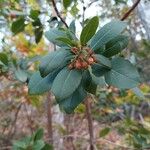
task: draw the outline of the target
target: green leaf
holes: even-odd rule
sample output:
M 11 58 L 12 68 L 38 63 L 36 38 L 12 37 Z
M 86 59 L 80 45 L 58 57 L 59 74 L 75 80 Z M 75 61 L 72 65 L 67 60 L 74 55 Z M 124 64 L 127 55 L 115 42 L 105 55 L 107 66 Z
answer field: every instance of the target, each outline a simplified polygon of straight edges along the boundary
M 115 0 L 115 4 L 117 5 L 122 4 L 127 4 L 127 0 Z
M 0 62 L 3 64 L 8 65 L 8 57 L 5 53 L 1 52 L 0 55 Z
M 41 150 L 45 145 L 44 141 L 42 140 L 37 140 L 35 143 L 34 141 L 33 150 Z
M 39 43 L 42 37 L 43 33 L 43 26 L 38 26 L 40 27 L 36 27 L 34 30 L 35 38 L 36 43 Z
M 101 86 L 105 86 L 106 85 L 104 77 L 96 77 L 93 73 L 92 76 L 92 81 L 97 85 Z
M 78 2 L 75 0 L 75 2 L 73 6 L 72 6 L 70 11 L 69 11 L 71 15 L 75 18 L 78 16 L 79 11 L 78 6 Z
M 24 137 L 21 141 L 25 143 L 27 147 L 31 142 L 32 140 L 32 137 L 30 136 L 26 136 L 28 137 Z
M 84 72 L 82 82 L 84 88 L 88 93 L 95 94 L 97 89 L 97 84 L 94 82 L 92 77 L 89 71 L 88 70 Z
M 111 68 L 111 61 L 107 58 L 106 57 L 99 54 L 94 55 L 96 58 L 97 63 L 108 68 Z
M 128 43 L 128 37 L 123 35 L 120 35 L 110 41 L 106 44 L 106 49 L 103 53 L 103 55 L 107 57 L 111 57 L 119 53 L 125 48 L 127 47 Z
M 38 18 L 32 22 L 33 27 L 37 27 L 38 28 L 40 26 L 42 26 L 42 24 L 39 18 Z
M 96 76 L 92 73 L 92 69 L 89 69 L 90 75 L 92 79 L 93 84 L 99 85 L 102 86 L 106 85 L 104 77 L 98 77 Z
M 39 15 L 40 15 L 40 11 L 39 10 L 35 10 L 31 9 L 29 17 L 33 19 L 34 20 L 38 19 Z
M 33 107 L 39 108 L 41 106 L 41 102 L 39 96 L 31 95 L 29 97 L 29 101 Z
M 63 37 L 60 37 L 56 39 L 56 40 L 60 41 L 69 46 L 74 46 L 74 44 L 71 39 Z
M 42 37 L 43 33 L 43 26 L 39 18 L 38 17 L 36 18 L 36 16 L 32 16 L 35 17 L 34 19 L 35 19 L 32 23 L 32 24 L 34 28 L 35 39 L 36 43 L 39 43 Z M 36 15 L 35 13 L 34 15 Z
M 19 69 L 18 68 L 15 72 L 15 76 L 18 80 L 22 82 L 26 82 L 28 77 L 27 73 L 26 72 L 26 71 Z
M 99 24 L 99 18 L 96 16 L 94 17 L 88 21 L 87 25 L 84 27 L 81 33 L 80 40 L 82 45 L 86 45 L 88 41 L 92 38 L 96 31 Z
M 74 32 L 72 33 L 76 33 L 76 31 L 75 20 L 74 20 L 70 23 L 69 27 L 70 31 Z
M 72 69 L 74 70 L 71 70 L 66 67 L 67 68 L 62 69 L 58 75 L 56 77 L 53 83 L 52 87 L 52 91 L 57 99 L 64 99 L 70 96 L 78 87 L 81 81 L 82 76 L 82 72 L 78 70 Z
M 135 94 L 137 96 L 142 99 L 145 99 L 145 97 L 142 91 L 137 87 L 136 87 L 132 89 L 131 89 Z
M 104 65 L 97 63 L 94 64 L 90 67 L 92 68 L 92 72 L 95 76 L 99 77 L 104 75 L 105 74 L 110 71 L 110 68 L 104 66 Z
M 114 58 L 116 59 L 112 59 L 112 69 L 108 72 L 105 74 L 105 80 L 108 85 L 116 86 L 117 88 L 122 89 L 128 89 L 132 88 L 137 87 L 138 83 L 139 85 L 140 79 L 139 75 L 136 69 L 128 60 L 124 60 L 123 58 Z
M 16 21 L 15 21 L 12 23 L 11 30 L 14 34 L 18 34 L 20 32 L 24 31 L 25 25 L 26 27 L 25 22 L 25 18 L 23 17 L 18 18 Z
M 85 87 L 85 89 L 87 92 L 95 95 L 96 93 L 97 88 L 97 84 L 94 82 L 93 82 L 92 78 L 88 85 L 89 86 Z M 88 82 L 88 81 L 87 80 L 87 82 Z
M 42 139 L 44 134 L 44 130 L 41 128 L 37 130 L 34 137 L 34 141 L 41 140 Z
M 27 146 L 25 142 L 21 141 L 16 141 L 13 146 L 15 147 L 24 149 L 28 147 Z
M 78 40 L 78 39 L 75 34 L 75 33 L 68 29 L 65 30 L 65 31 L 67 38 L 71 40 L 73 44 L 74 43 L 75 44 Z
M 50 74 L 43 78 L 41 77 L 40 72 L 35 72 L 31 77 L 29 81 L 29 86 L 28 84 L 29 90 L 29 94 L 38 94 L 36 95 L 43 94 L 45 92 L 49 91 L 52 85 L 53 81 L 58 73 L 60 71 L 55 71 L 51 73 Z
M 26 150 L 31 142 L 32 141 L 31 137 L 26 137 L 21 140 L 19 141 L 14 141 L 13 146 L 13 150 Z
M 64 46 L 65 44 L 57 40 L 57 38 L 62 37 L 66 37 L 67 38 L 65 31 L 64 31 L 57 29 L 51 29 L 45 33 L 46 38 L 51 42 L 59 46 Z
M 53 147 L 51 145 L 47 144 L 45 144 L 45 146 L 41 149 L 44 150 L 53 150 Z
M 114 38 L 122 32 L 125 28 L 127 24 L 125 22 L 119 21 L 113 21 L 107 24 L 98 31 L 95 36 L 91 39 L 91 43 L 90 45 L 93 50 L 95 50 L 99 49 L 103 46 L 108 42 Z
M 0 66 L 7 66 L 2 62 L 0 61 Z
M 68 7 L 69 7 L 73 0 L 63 0 L 63 5 L 66 10 Z
M 110 132 L 110 128 L 105 128 L 101 130 L 99 134 L 100 137 L 104 137 Z
M 42 77 L 44 77 L 48 75 L 48 74 L 56 69 L 60 68 L 64 66 L 68 60 L 70 60 L 69 54 L 70 55 L 69 51 L 62 49 L 52 52 L 51 51 L 48 55 L 44 56 L 41 60 L 40 68 L 39 69 Z
M 60 106 L 65 112 L 69 114 L 74 112 L 75 108 L 81 103 L 82 103 L 87 95 L 87 94 L 83 88 L 83 87 L 80 86 L 71 96 L 65 99 L 60 101 L 61 102 L 58 102 Z

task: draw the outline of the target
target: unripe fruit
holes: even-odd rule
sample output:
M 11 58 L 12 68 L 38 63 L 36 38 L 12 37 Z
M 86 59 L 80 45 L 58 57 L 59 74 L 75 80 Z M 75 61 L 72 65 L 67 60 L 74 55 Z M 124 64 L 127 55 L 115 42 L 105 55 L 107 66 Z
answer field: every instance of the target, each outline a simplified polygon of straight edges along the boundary
M 94 60 L 94 62 L 97 62 L 96 58 L 93 54 L 92 57 Z
M 95 63 L 94 62 L 94 59 L 91 57 L 88 58 L 88 63 L 91 64 Z
M 83 53 L 82 55 L 81 53 L 79 56 L 79 60 L 80 58 L 82 60 L 84 57 Z
M 88 68 L 88 63 L 84 61 L 81 63 L 82 68 Z
M 77 69 L 81 69 L 82 68 L 81 63 L 80 61 L 76 60 L 75 65 L 76 70 Z

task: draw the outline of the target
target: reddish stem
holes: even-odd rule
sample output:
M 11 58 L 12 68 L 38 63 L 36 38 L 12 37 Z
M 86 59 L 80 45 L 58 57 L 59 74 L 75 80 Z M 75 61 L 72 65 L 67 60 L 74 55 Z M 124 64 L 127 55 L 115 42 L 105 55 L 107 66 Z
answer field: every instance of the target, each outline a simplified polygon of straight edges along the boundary
M 57 15 L 60 19 L 62 23 L 66 26 L 67 29 L 68 27 L 68 26 L 64 19 L 62 18 L 56 6 L 55 0 L 51 0 L 52 2 L 53 7 Z
M 137 0 L 133 5 L 126 13 L 127 14 L 123 14 L 125 15 L 121 18 L 121 21 L 123 21 L 128 18 L 128 17 L 135 8 L 137 7 L 141 0 Z

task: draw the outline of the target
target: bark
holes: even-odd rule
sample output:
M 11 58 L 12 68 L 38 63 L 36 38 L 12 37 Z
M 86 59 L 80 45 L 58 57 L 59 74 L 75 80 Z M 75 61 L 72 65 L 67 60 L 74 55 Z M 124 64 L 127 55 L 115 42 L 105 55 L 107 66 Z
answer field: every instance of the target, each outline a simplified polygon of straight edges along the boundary
M 74 119 L 74 115 L 67 115 L 67 113 L 64 117 L 64 127 L 65 125 L 67 135 L 72 135 L 74 131 L 74 121 L 73 121 Z M 65 150 L 76 150 L 73 142 L 74 141 L 74 137 L 72 136 L 67 136 L 64 138 L 64 142 Z
M 91 109 L 90 100 L 89 102 L 90 97 L 87 97 L 86 102 L 85 100 L 86 111 L 86 115 L 88 123 L 89 134 L 90 138 L 89 142 L 90 144 L 90 150 L 94 150 L 94 139 L 93 126 L 93 122 L 91 114 Z

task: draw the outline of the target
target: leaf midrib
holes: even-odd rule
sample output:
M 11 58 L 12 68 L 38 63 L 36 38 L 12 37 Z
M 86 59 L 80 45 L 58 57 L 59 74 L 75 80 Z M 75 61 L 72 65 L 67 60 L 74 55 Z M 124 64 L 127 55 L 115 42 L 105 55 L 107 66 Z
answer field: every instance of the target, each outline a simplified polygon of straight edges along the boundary
M 125 39 L 121 41 L 120 41 L 106 50 L 104 53 L 109 51 L 118 45 L 121 47 L 122 47 L 121 44 L 122 42 L 124 46 L 124 43 L 128 40 Z
M 35 85 L 33 89 L 34 89 L 35 92 L 35 89 L 41 84 L 39 83 L 43 82 L 43 80 L 44 80 L 49 76 L 45 76 L 47 77 L 43 78 L 38 82 L 36 82 L 37 84 L 34 83 L 34 85 Z M 35 82 L 35 81 L 34 80 L 34 82 Z M 36 87 L 36 88 L 35 88 L 35 87 Z
M 85 40 L 87 36 L 88 34 L 89 36 L 90 27 L 91 29 L 91 24 L 89 24 L 88 31 L 87 31 L 85 36 L 82 37 L 84 37 L 83 40 L 83 44 L 85 44 Z M 90 21 L 90 23 L 91 23 L 91 22 Z M 88 42 L 88 41 L 87 40 L 87 42 Z
M 58 52 L 49 62 L 48 60 L 48 64 L 44 70 L 44 72 L 48 72 L 47 71 L 50 66 L 52 61 L 56 59 L 57 56 L 61 54 L 61 52 Z
M 97 44 L 98 42 L 99 44 L 99 40 L 100 42 L 102 38 L 103 39 L 106 35 L 107 34 L 112 30 L 110 29 L 98 40 L 97 41 L 94 45 L 93 47 L 92 45 L 92 49 L 94 49 L 94 48 Z

